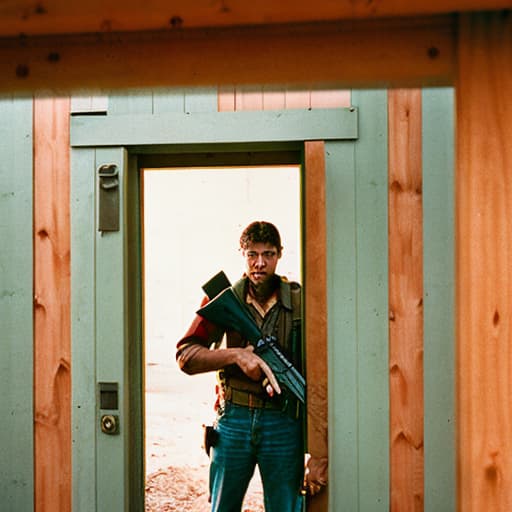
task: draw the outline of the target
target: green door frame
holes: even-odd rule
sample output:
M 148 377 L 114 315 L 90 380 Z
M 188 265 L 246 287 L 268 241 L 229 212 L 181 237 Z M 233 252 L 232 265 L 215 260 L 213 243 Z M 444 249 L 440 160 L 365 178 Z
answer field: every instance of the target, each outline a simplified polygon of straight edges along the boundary
M 143 490 L 130 484 L 142 478 L 142 403 L 140 347 L 140 262 L 138 172 L 141 163 L 182 157 L 207 152 L 213 154 L 296 151 L 308 140 L 325 140 L 326 164 L 328 345 L 329 469 L 329 510 L 389 510 L 388 271 L 387 248 L 387 91 L 353 91 L 351 102 L 359 108 L 329 110 L 139 115 L 73 116 L 71 126 L 72 164 L 72 265 L 73 511 L 80 512 L 95 510 L 142 510 Z M 424 246 L 425 384 L 425 511 L 454 510 L 455 493 L 454 389 L 453 310 L 453 90 L 427 89 L 423 93 Z M 117 162 L 123 183 L 121 232 L 98 235 L 95 222 L 97 194 L 96 171 L 99 164 Z M 101 380 L 120 382 L 121 434 L 116 438 L 100 433 L 97 382 Z M 112 342 L 104 350 L 99 339 L 114 340 L 113 333 L 120 337 L 121 357 L 112 356 Z M 98 463 L 96 454 L 111 454 L 112 465 Z M 104 501 L 102 488 L 111 493 L 110 501 Z M 125 436 L 126 419 L 133 429 Z M 101 332 L 107 325 L 110 338 Z M 135 468 L 131 475 L 125 467 Z
M 353 141 L 357 139 L 357 109 L 349 108 L 336 110 L 140 115 L 73 116 L 71 122 L 72 169 L 71 180 L 72 222 L 72 331 L 73 511 L 143 510 L 143 459 L 141 329 L 141 283 L 139 170 L 142 165 L 157 161 L 164 165 L 181 160 L 185 166 L 206 152 L 219 156 L 217 162 L 237 160 L 237 154 L 253 160 L 270 159 L 278 163 L 294 154 L 300 158 L 304 140 L 338 140 Z M 115 163 L 119 171 L 120 191 L 120 231 L 99 233 L 96 227 L 98 193 L 97 168 L 105 163 Z M 99 382 L 117 382 L 119 390 L 119 406 L 117 410 L 100 410 Z M 119 433 L 114 437 L 100 432 L 100 416 L 108 413 L 117 414 L 120 419 Z

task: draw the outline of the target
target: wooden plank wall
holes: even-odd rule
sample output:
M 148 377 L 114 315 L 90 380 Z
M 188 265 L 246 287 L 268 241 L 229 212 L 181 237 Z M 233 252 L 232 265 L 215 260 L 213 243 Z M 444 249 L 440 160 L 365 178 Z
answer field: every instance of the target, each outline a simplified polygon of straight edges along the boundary
M 32 102 L 30 98 L 8 96 L 0 98 L 0 324 L 0 509 L 14 511 L 33 510 L 33 466 L 34 462 L 33 443 L 33 380 L 32 376 L 33 360 L 33 253 L 32 236 L 33 220 L 32 216 L 33 198 L 32 167 Z
M 389 263 L 390 353 L 389 400 L 391 416 L 389 447 L 391 507 L 393 511 L 423 510 L 423 370 L 422 259 L 421 90 L 396 90 L 388 93 L 389 157 Z M 66 135 L 69 105 L 65 100 L 41 99 L 35 101 L 36 144 L 36 182 L 41 193 L 36 196 L 37 223 L 35 240 L 36 260 L 36 288 L 41 305 L 36 307 L 36 373 L 37 385 L 36 408 L 39 420 L 36 427 L 36 503 L 41 511 L 49 503 L 59 503 L 59 510 L 70 510 L 71 478 L 69 466 L 70 435 L 69 417 L 58 412 L 70 408 L 69 352 L 69 313 L 66 305 L 69 295 L 69 212 L 56 205 L 69 204 L 66 171 L 69 166 Z M 184 112 L 198 110 L 261 110 L 275 105 L 301 108 L 349 106 L 351 99 L 350 91 L 307 92 L 242 89 L 221 90 L 218 96 L 213 89 L 176 90 L 147 93 L 135 92 L 109 96 L 109 112 L 120 114 L 133 113 Z M 386 220 L 376 220 L 374 211 L 375 170 L 382 164 L 382 157 L 363 144 L 357 154 L 360 169 L 353 176 L 353 186 L 366 189 L 367 206 L 359 205 L 356 215 L 376 232 L 355 239 L 362 257 L 369 256 L 363 274 L 374 273 L 376 278 L 384 273 L 374 264 L 375 256 L 371 248 L 376 243 Z M 357 350 L 366 355 L 358 364 L 368 366 L 366 376 L 380 371 L 381 347 L 376 328 L 368 324 L 370 297 L 375 295 L 374 287 L 366 290 L 362 274 L 356 287 L 361 290 L 358 309 L 362 317 L 358 328 L 365 340 Z M 378 448 L 374 444 L 357 456 L 363 472 L 371 471 L 375 488 L 354 499 L 364 507 L 382 503 L 384 477 L 379 465 L 375 465 L 375 451 L 384 450 L 382 460 L 387 462 L 386 443 L 380 440 Z M 368 409 L 361 410 L 362 438 L 381 439 L 376 431 L 388 434 L 386 425 L 376 424 L 372 401 L 379 392 L 388 392 L 375 378 L 376 390 L 367 381 L 356 384 Z M 366 137 L 380 137 L 385 127 L 368 118 Z M 354 98 L 362 97 L 370 110 L 378 104 L 378 95 L 357 93 Z M 325 495 L 315 503 L 311 502 L 311 510 L 325 510 Z M 320 450 L 328 444 L 325 437 L 315 441 Z M 52 474 L 52 466 L 63 468 L 59 477 Z M 343 148 L 332 145 L 330 151 L 346 153 Z M 45 306 L 45 301 L 52 303 L 52 307 Z
M 459 423 L 458 436 L 458 510 L 468 512 L 485 510 L 503 512 L 512 510 L 512 374 L 511 370 L 512 352 L 512 172 L 512 14 L 508 11 L 501 13 L 488 13 L 462 17 L 459 35 L 460 50 L 457 89 L 457 170 L 456 179 L 457 201 L 456 236 L 457 244 L 457 361 L 458 395 L 457 414 Z
M 510 207 L 510 142 L 512 133 L 511 112 L 512 83 L 510 63 L 512 52 L 512 28 L 509 13 L 477 14 L 460 17 L 457 96 L 458 145 L 457 182 L 457 310 L 458 442 L 458 510 L 470 511 L 485 510 L 507 511 L 511 509 L 511 462 L 510 427 L 512 420 L 509 396 L 510 382 L 510 267 Z M 32 222 L 26 219 L 17 224 L 23 230 L 10 231 L 21 257 L 10 252 L 7 268 L 15 273 L 30 252 L 30 247 L 18 239 Z M 28 452 L 26 458 L 9 450 L 3 460 L 7 459 L 12 471 L 23 458 L 23 467 L 32 459 Z M 17 404 L 22 412 L 16 415 L 16 422 L 25 419 L 26 406 L 30 404 L 30 397 L 22 397 L 23 401 Z M 26 194 L 31 189 L 30 185 L 20 190 L 25 213 L 30 211 L 30 199 Z M 19 168 L 21 157 L 27 152 L 20 153 L 6 168 Z M 19 362 L 18 355 L 31 352 L 16 345 L 14 361 Z M 11 386 L 20 380 L 7 377 L 3 370 L 1 375 Z M 31 334 L 21 336 L 17 325 L 17 339 L 31 340 Z M 17 503 L 15 509 L 32 508 L 25 502 Z M 31 286 L 23 286 L 23 301 L 26 306 L 27 291 Z M 24 268 L 19 274 L 30 278 L 31 271 Z M 15 316 L 23 311 L 23 304 L 13 309 Z M 26 499 L 29 482 L 20 499 Z M 19 82 L 9 82 L 11 87 L 22 86 Z M 28 320 L 22 328 L 32 330 Z M 30 441 L 23 447 L 31 453 Z M 27 427 L 20 424 L 16 435 Z M 86 71 L 92 66 L 80 66 Z M 483 100 L 475 103 L 475 96 Z M 59 78 L 54 74 L 54 85 Z M 9 364 L 8 370 L 15 371 Z
M 34 317 L 35 324 L 34 353 L 35 463 L 35 511 L 58 510 L 64 512 L 71 510 L 71 384 L 70 367 L 71 363 L 70 300 L 70 257 L 69 120 L 70 102 L 68 98 L 47 98 L 39 97 L 34 100 Z
M 422 170 L 422 153 L 421 90 L 390 90 L 388 97 L 389 125 L 389 327 L 390 409 L 390 429 L 391 511 L 422 511 L 424 498 L 423 485 L 423 301 Z
M 166 0 L 152 0 L 150 9 L 136 0 L 126 0 L 122 3 L 110 0 L 106 2 L 92 0 L 87 7 L 80 4 L 75 7 L 59 0 L 47 0 L 44 5 L 36 5 L 29 0 L 19 0 L 13 4 L 7 3 L 0 8 L 0 31 L 3 37 L 9 36 L 17 37 L 21 32 L 29 35 L 51 33 L 115 33 L 121 30 L 128 31 L 178 29 L 185 27 L 246 26 L 253 24 L 277 24 L 329 20 L 411 16 L 422 16 L 440 12 L 451 13 L 456 11 L 505 8 L 511 6 L 507 0 L 417 0 L 411 3 L 400 0 L 382 0 L 376 6 L 372 3 L 355 3 L 349 0 L 341 0 L 334 2 L 327 0 L 317 0 L 313 6 L 309 0 L 283 0 L 278 3 L 272 0 L 260 0 L 257 5 L 234 1 L 222 3 L 198 0 L 192 3 L 186 0 L 175 0 L 171 8 Z
M 264 86 L 224 86 L 219 88 L 218 99 L 218 111 L 266 110 L 292 109 L 337 108 L 350 106 L 350 90 L 308 90 L 292 89 Z
M 388 341 L 387 167 L 387 95 L 385 90 L 358 90 L 352 92 L 352 104 L 358 108 L 360 137 L 354 144 L 346 141 L 326 142 L 327 250 L 328 277 L 329 381 L 329 422 L 330 470 L 329 510 L 381 511 L 388 510 L 389 483 L 389 426 Z
M 328 466 L 328 395 L 327 348 L 328 344 L 327 319 L 327 293 L 326 234 L 325 155 L 325 145 L 323 141 L 307 141 L 305 145 L 304 206 L 305 210 L 304 243 L 305 262 L 304 285 L 306 316 L 304 334 L 309 343 L 306 348 L 307 410 L 307 447 L 319 470 Z M 318 495 L 309 499 L 308 512 L 321 512 L 328 509 L 328 493 L 323 489 Z M 327 479 L 327 469 L 325 475 Z

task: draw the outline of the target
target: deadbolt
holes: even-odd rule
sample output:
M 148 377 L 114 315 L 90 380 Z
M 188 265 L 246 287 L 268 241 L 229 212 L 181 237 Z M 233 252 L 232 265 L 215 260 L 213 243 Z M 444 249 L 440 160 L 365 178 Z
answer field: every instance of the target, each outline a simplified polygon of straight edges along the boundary
M 113 415 L 107 414 L 109 415 L 102 415 L 100 422 L 102 432 L 109 435 L 114 435 L 119 433 L 119 418 L 117 415 Z

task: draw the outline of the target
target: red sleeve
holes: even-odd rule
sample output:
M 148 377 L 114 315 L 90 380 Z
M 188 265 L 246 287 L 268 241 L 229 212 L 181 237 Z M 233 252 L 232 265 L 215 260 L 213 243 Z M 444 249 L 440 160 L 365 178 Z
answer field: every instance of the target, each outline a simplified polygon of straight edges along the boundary
M 183 338 L 178 341 L 176 356 L 177 360 L 185 348 L 195 344 L 199 344 L 208 348 L 214 343 L 218 342 L 222 338 L 223 330 L 219 327 L 211 322 L 196 314 L 189 328 Z M 201 304 L 201 307 L 207 303 L 209 299 L 204 297 Z

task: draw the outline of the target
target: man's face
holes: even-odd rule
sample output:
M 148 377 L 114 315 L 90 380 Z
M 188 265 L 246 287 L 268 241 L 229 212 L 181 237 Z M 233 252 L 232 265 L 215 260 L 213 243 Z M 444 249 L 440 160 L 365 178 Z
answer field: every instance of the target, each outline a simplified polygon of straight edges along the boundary
M 243 250 L 243 254 L 246 262 L 246 273 L 252 283 L 257 286 L 262 284 L 272 277 L 275 272 L 278 260 L 281 256 L 280 250 L 274 246 L 268 243 L 249 243 L 246 249 Z

